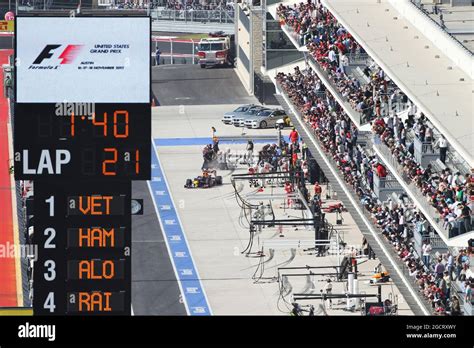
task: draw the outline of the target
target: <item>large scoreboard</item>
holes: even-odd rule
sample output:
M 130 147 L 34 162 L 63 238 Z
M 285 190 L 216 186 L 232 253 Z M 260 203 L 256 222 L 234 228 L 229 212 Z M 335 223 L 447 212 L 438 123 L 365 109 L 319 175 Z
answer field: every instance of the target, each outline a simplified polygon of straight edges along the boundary
M 77 106 L 78 112 L 66 112 L 66 116 L 56 116 L 56 110 L 62 106 L 50 103 L 18 103 L 15 110 L 15 123 L 21 129 L 15 128 L 15 151 L 19 159 L 15 162 L 15 171 L 24 179 L 32 179 L 54 177 L 77 179 L 109 179 L 143 180 L 149 178 L 151 173 L 150 158 L 151 154 L 150 135 L 150 104 L 101 103 L 93 104 L 94 111 L 88 115 Z
M 33 289 L 33 313 L 47 315 L 110 314 L 128 315 L 131 310 L 131 180 L 150 180 L 151 170 L 151 134 L 150 35 L 151 25 L 149 17 L 58 17 L 26 16 L 16 18 L 16 58 L 14 124 L 14 170 L 16 180 L 34 180 L 34 242 L 38 247 L 38 256 L 34 266 Z

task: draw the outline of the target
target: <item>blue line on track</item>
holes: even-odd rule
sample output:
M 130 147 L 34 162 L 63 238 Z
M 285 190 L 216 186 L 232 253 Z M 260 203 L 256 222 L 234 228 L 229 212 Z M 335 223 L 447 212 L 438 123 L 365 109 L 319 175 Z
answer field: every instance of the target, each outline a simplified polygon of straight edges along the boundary
M 177 277 L 183 294 L 188 313 L 191 315 L 212 315 L 211 310 L 198 274 L 180 221 L 164 174 L 162 170 L 159 158 L 154 148 L 152 148 L 152 180 L 149 182 L 153 199 L 158 216 L 162 224 L 163 231 L 166 237 L 166 240 L 175 271 Z

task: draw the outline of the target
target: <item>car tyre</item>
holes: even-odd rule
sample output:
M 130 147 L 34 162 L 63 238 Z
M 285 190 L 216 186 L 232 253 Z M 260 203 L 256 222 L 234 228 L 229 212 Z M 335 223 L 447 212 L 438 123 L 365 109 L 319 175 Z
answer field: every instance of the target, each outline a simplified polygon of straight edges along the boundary
M 261 123 L 260 121 L 260 128 L 265 129 L 263 128 L 267 128 L 267 122 L 266 121 L 262 121 Z

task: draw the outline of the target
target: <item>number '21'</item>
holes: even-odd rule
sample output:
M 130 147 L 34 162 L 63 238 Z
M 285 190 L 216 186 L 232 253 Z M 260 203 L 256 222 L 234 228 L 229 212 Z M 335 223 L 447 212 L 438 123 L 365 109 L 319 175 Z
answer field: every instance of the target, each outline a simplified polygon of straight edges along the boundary
M 117 174 L 114 167 L 111 169 L 108 167 L 113 166 L 117 163 L 118 157 L 118 152 L 116 148 L 104 148 L 104 152 L 108 154 L 111 153 L 110 158 L 103 160 L 102 165 L 102 174 L 106 176 L 114 176 Z M 139 162 L 140 159 L 139 154 L 139 150 L 135 150 L 135 174 L 139 174 L 140 169 Z

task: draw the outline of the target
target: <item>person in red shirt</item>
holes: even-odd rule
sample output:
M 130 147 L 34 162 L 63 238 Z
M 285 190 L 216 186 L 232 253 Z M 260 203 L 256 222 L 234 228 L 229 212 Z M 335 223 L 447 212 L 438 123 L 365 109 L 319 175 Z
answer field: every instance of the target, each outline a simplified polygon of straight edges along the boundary
M 384 130 L 386 126 L 384 119 L 382 117 L 378 117 L 374 122 L 374 130 L 381 134 Z
M 291 143 L 296 144 L 298 143 L 299 135 L 295 128 L 293 127 L 292 131 L 291 131 L 289 136 Z
M 343 42 L 337 41 L 336 43 L 336 47 L 338 48 L 341 53 L 345 53 L 345 46 L 341 43 Z
M 295 167 L 298 160 L 298 155 L 295 151 L 292 156 L 292 163 L 293 167 Z
M 379 178 L 385 178 L 387 176 L 387 172 L 384 166 L 380 163 L 377 166 L 376 171 L 377 169 L 377 174 Z
M 318 182 L 315 182 L 314 189 L 314 193 L 318 200 L 320 199 L 322 191 L 322 189 Z

